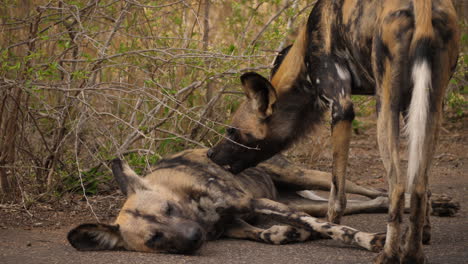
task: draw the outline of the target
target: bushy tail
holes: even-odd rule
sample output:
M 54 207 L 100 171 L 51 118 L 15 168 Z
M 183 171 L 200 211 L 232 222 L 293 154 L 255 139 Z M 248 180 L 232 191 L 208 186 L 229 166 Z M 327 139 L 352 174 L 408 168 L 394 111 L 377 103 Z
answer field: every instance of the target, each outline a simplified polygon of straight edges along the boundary
M 407 119 L 406 132 L 408 136 L 409 144 L 408 171 L 408 190 L 411 190 L 423 156 L 423 147 L 426 135 L 426 128 L 428 115 L 429 101 L 429 91 L 431 88 L 431 68 L 428 60 L 423 60 L 415 63 L 412 70 L 413 88 L 413 92 Z
M 407 122 L 405 130 L 408 137 L 409 143 L 408 172 L 408 190 L 412 190 L 413 185 L 423 159 L 424 143 L 426 138 L 426 134 L 429 106 L 429 99 L 432 83 L 432 58 L 433 54 L 432 45 L 434 37 L 432 22 L 432 4 L 431 0 L 414 0 L 415 29 L 411 46 L 411 52 L 413 55 L 412 78 L 413 88 L 412 96 L 409 108 Z

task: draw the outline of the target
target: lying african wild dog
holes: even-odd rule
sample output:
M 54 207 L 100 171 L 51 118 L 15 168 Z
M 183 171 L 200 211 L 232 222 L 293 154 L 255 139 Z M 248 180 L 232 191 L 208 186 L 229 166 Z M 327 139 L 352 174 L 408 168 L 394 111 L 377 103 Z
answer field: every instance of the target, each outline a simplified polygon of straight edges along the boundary
M 233 175 L 209 160 L 206 156 L 206 150 L 198 149 L 185 151 L 160 161 L 150 174 L 143 178 L 138 177 L 127 165 L 119 160 L 113 162 L 113 170 L 115 178 L 127 199 L 113 225 L 99 224 L 83 224 L 70 231 L 67 238 L 73 246 L 80 250 L 101 250 L 122 249 L 151 252 L 193 253 L 208 239 L 215 239 L 223 235 L 229 237 L 259 241 L 274 244 L 281 244 L 315 238 L 318 234 L 375 251 L 383 247 L 384 235 L 361 232 L 351 228 L 320 221 L 300 211 L 316 216 L 324 216 L 327 211 L 327 201 L 288 197 L 287 206 L 279 200 L 276 184 L 286 186 L 290 190 L 309 188 L 330 189 L 331 174 L 305 169 L 292 165 L 284 158 L 278 155 L 254 168 L 248 169 L 238 175 Z M 367 188 L 348 182 L 345 191 L 373 198 L 373 200 L 351 202 L 345 213 L 382 212 L 388 208 L 388 199 L 382 191 Z M 265 230 L 247 224 L 256 215 L 268 215 L 283 223 L 294 226 L 274 226 Z M 457 211 L 456 204 L 443 197 L 434 207 L 438 214 L 451 214 Z
M 199 249 L 205 240 L 215 239 L 223 235 L 228 237 L 249 239 L 274 244 L 303 241 L 319 234 L 350 244 L 356 245 L 374 251 L 381 249 L 385 238 L 384 235 L 361 232 L 352 228 L 324 222 L 284 204 L 276 201 L 277 193 L 272 177 L 278 182 L 307 187 L 329 187 L 330 176 L 325 173 L 297 168 L 286 164 L 284 159 L 277 158 L 256 168 L 249 169 L 238 175 L 233 175 L 209 160 L 206 156 L 206 150 L 199 149 L 185 151 L 160 161 L 151 173 L 144 178 L 140 178 L 127 164 L 119 160 L 113 160 L 112 169 L 116 180 L 127 199 L 113 225 L 99 224 L 82 224 L 69 232 L 68 240 L 78 250 L 101 250 L 122 249 L 149 252 L 192 253 Z M 348 191 L 377 198 L 366 202 L 359 202 L 349 208 L 348 214 L 385 208 L 386 197 L 379 197 L 385 193 L 349 183 Z M 293 226 L 274 226 L 265 230 L 246 223 L 256 214 L 270 216 L 278 221 Z M 313 215 L 324 215 L 326 211 L 326 203 L 309 202 L 296 204 L 303 210 Z M 284 173 L 284 165 L 296 173 Z
M 219 165 L 227 166 L 234 174 L 253 166 L 285 149 L 319 123 L 327 109 L 331 109 L 332 119 L 333 165 L 332 173 L 333 177 L 327 216 L 329 221 L 339 223 L 346 207 L 345 178 L 354 112 L 350 94 L 376 94 L 378 144 L 389 182 L 391 202 L 385 247 L 382 253 L 375 259 L 375 263 L 424 263 L 425 259 L 421 244 L 430 240 L 430 226 L 428 214 L 428 173 L 435 148 L 442 115 L 443 100 L 446 88 L 456 66 L 459 49 L 459 31 L 456 13 L 450 0 L 317 0 L 306 24 L 300 31 L 294 44 L 281 52 L 276 60 L 270 81 L 255 73 L 247 73 L 241 76 L 242 87 L 247 96 L 247 101 L 242 104 L 232 118 L 231 128 L 227 130 L 227 137 L 209 151 L 209 157 Z M 408 163 L 407 180 L 400 170 L 399 144 L 399 124 L 400 112 L 404 117 L 408 142 Z M 412 194 L 411 222 L 403 245 L 400 241 L 404 191 Z

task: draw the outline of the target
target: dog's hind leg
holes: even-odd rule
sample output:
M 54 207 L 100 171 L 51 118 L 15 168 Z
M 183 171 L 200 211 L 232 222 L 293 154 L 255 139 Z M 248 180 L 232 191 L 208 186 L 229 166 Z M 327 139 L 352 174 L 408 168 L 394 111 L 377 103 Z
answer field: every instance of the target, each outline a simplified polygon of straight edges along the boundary
M 304 229 L 287 225 L 275 225 L 267 229 L 264 229 L 253 226 L 241 219 L 237 217 L 232 224 L 228 226 L 227 230 L 225 231 L 224 236 L 231 238 L 241 239 L 245 239 L 277 245 L 298 242 L 302 242 L 306 240 L 311 236 L 311 232 Z
M 362 232 L 350 227 L 344 226 L 322 221 L 303 212 L 297 211 L 281 203 L 264 198 L 262 199 L 252 199 L 252 208 L 256 214 L 266 215 L 280 222 L 305 229 L 311 232 L 315 231 L 323 235 L 342 242 L 346 244 L 356 245 L 372 251 L 377 251 L 381 250 L 384 244 L 385 238 L 384 234 Z
M 460 206 L 459 202 L 449 196 L 436 194 L 429 200 L 426 212 L 426 220 L 424 228 L 423 240 L 424 244 L 428 244 L 430 239 L 430 226 L 429 215 L 444 216 L 453 216 L 460 210 Z M 295 209 L 296 210 L 306 212 L 306 213 L 316 217 L 322 217 L 326 215 L 328 203 L 327 199 L 320 200 L 298 197 L 287 197 L 285 200 L 280 198 L 278 201 L 287 205 Z M 346 215 L 364 213 L 384 213 L 388 211 L 389 201 L 388 197 L 381 196 L 371 200 L 348 200 L 348 204 L 344 214 Z M 404 213 L 410 213 L 410 198 L 407 194 L 405 197 Z
M 346 215 L 364 213 L 382 213 L 387 212 L 388 206 L 388 197 L 378 197 L 371 200 L 360 201 L 362 200 L 348 200 L 348 204 L 344 213 Z M 328 208 L 328 201 L 324 200 L 324 201 L 311 200 L 302 198 L 288 198 L 285 203 L 286 204 L 291 207 L 298 211 L 301 211 L 316 217 L 323 217 L 326 215 Z
M 274 182 L 282 184 L 294 185 L 301 189 L 319 189 L 329 191 L 331 186 L 332 177 L 331 173 L 308 169 L 296 165 L 290 162 L 282 155 L 277 155 L 264 162 L 259 164 L 257 167 L 270 175 Z M 353 181 L 346 180 L 345 188 L 345 192 L 362 195 L 371 198 L 375 198 L 381 196 L 387 196 L 386 192 L 357 185 Z

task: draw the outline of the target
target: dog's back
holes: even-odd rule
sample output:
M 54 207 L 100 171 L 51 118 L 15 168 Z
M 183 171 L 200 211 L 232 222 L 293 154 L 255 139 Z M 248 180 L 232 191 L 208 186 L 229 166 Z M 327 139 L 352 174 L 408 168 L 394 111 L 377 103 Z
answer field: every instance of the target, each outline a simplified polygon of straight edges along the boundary
M 215 197 L 222 197 L 226 199 L 238 199 L 244 196 L 255 198 L 268 198 L 272 199 L 276 198 L 276 190 L 272 180 L 269 176 L 255 168 L 248 169 L 242 173 L 235 175 L 227 171 L 209 159 L 206 154 L 207 149 L 196 149 L 183 151 L 160 161 L 145 178 L 151 185 L 162 185 L 177 188 L 190 188 L 194 190 L 203 190 Z

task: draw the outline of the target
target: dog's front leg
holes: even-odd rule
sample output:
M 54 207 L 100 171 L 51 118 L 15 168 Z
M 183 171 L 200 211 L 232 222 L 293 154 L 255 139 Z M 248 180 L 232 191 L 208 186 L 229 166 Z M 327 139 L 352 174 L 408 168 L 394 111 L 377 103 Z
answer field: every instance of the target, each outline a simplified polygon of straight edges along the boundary
M 331 134 L 333 153 L 332 175 L 330 193 L 327 216 L 328 221 L 339 224 L 346 208 L 346 196 L 345 192 L 346 184 L 346 174 L 349 150 L 352 128 L 352 124 L 355 115 L 353 104 L 351 98 L 352 83 L 351 73 L 348 68 L 347 63 L 338 57 L 327 52 L 318 56 L 313 56 L 309 59 L 317 66 L 314 70 L 309 72 L 310 79 L 316 86 L 318 91 L 322 91 L 323 102 L 330 106 L 332 115 Z
M 311 232 L 304 229 L 287 225 L 275 225 L 267 229 L 264 229 L 253 226 L 243 220 L 237 217 L 233 222 L 233 223 L 228 226 L 224 234 L 224 236 L 231 238 L 242 239 L 246 239 L 265 243 L 278 245 L 297 242 L 302 242 L 306 240 L 311 236 Z
M 264 241 L 261 238 L 261 233 L 265 230 L 251 225 L 246 222 L 242 219 L 238 218 L 235 218 L 232 223 L 227 226 L 225 231 L 223 234 L 223 236 L 231 238 L 242 239 L 244 239 L 262 242 Z
M 255 213 L 269 216 L 281 222 L 306 229 L 306 230 L 318 232 L 323 235 L 328 236 L 335 240 L 341 241 L 347 244 L 351 244 L 359 246 L 375 252 L 380 251 L 384 244 L 385 238 L 384 234 L 362 232 L 347 226 L 339 225 L 328 222 L 322 221 L 303 212 L 296 211 L 281 203 L 267 199 L 252 199 L 252 208 Z

